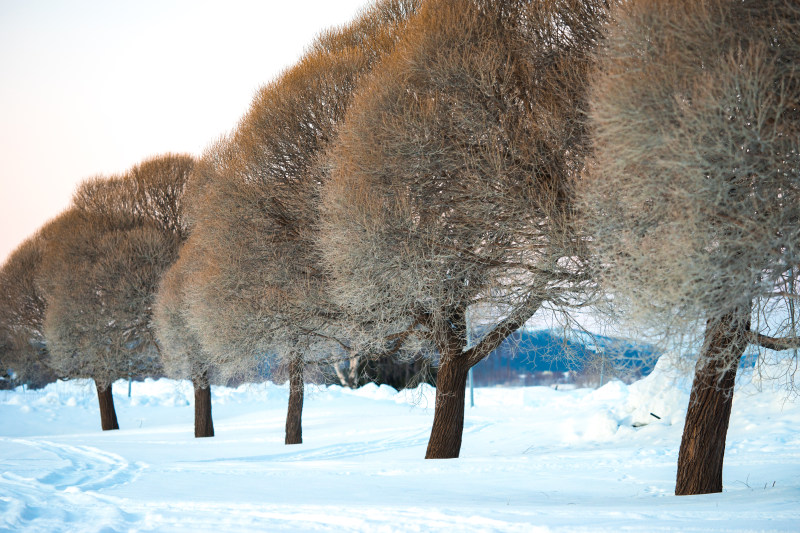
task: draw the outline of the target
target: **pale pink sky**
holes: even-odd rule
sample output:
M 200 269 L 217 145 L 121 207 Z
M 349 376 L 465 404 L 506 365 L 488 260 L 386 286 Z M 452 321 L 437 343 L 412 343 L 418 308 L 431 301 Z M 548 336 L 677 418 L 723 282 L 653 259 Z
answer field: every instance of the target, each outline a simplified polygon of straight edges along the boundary
M 37 228 L 66 208 L 77 183 L 91 176 L 120 173 L 149 156 L 167 152 L 186 152 L 198 155 L 212 140 L 232 129 L 248 107 L 255 90 L 292 64 L 320 30 L 349 21 L 368 0 L 289 0 L 285 1 L 209 0 L 0 0 L 0 263 Z

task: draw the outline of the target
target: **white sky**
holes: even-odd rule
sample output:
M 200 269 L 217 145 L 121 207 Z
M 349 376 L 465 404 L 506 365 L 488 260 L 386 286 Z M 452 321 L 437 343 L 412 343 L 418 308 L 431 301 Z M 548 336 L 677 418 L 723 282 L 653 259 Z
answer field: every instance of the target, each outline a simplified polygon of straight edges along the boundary
M 166 152 L 186 152 L 199 155 L 212 140 L 232 129 L 247 109 L 256 89 L 296 61 L 319 30 L 349 21 L 368 0 L 219 0 L 0 0 L 0 264 L 33 231 L 67 207 L 77 183 L 91 176 L 120 173 L 148 157 Z

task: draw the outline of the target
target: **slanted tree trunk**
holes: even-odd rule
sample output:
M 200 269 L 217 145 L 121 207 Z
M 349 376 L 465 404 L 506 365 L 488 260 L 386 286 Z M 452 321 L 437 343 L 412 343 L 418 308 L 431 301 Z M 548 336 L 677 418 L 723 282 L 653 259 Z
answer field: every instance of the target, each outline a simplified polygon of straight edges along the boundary
M 112 430 L 118 430 L 119 428 L 113 400 L 112 389 L 112 384 L 102 384 L 96 381 L 96 387 L 99 404 L 99 407 L 101 419 L 101 426 L 103 431 Z
M 290 391 L 285 433 L 285 444 L 302 444 L 302 415 L 304 390 L 303 369 L 303 362 L 301 356 L 295 356 L 290 360 L 289 369 L 289 377 Z
M 475 345 L 467 349 L 466 305 L 461 307 L 454 307 L 450 312 L 445 326 L 434 335 L 441 358 L 436 379 L 436 401 L 433 425 L 426 453 L 426 459 L 455 458 L 459 457 L 463 431 L 466 390 L 466 385 L 469 369 L 487 356 L 501 344 L 505 338 L 524 324 L 541 305 L 541 300 L 533 299 L 518 308 L 498 324 Z M 420 321 L 433 331 L 435 325 L 423 317 Z
M 739 362 L 748 344 L 749 316 L 750 310 L 729 313 L 720 319 L 707 322 L 703 349 L 697 364 L 679 454 L 675 495 L 689 495 L 721 492 L 724 451 L 733 398 L 735 379 Z
M 439 366 L 436 381 L 436 397 L 434 419 L 426 453 L 426 459 L 436 459 L 455 458 L 459 457 L 463 431 L 466 389 L 466 384 L 469 368 L 466 358 L 462 356 L 449 358 Z
M 213 437 L 214 433 L 212 414 L 211 393 L 211 389 L 207 374 L 208 373 L 204 372 L 192 380 L 194 388 L 195 407 L 194 432 L 196 438 Z

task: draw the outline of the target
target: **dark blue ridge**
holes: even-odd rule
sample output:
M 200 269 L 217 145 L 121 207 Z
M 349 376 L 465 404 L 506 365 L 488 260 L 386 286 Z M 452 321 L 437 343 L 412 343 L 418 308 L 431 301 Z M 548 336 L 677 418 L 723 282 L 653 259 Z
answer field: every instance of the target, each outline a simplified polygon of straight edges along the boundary
M 625 375 L 635 378 L 646 376 L 651 372 L 660 353 L 654 346 L 605 336 L 559 330 L 522 330 L 514 333 L 486 358 L 473 368 L 475 384 L 481 386 L 504 384 L 540 384 L 547 381 L 558 382 L 572 382 L 576 375 L 591 373 L 600 374 L 599 352 L 603 354 L 605 379 Z M 547 376 L 551 373 L 563 374 L 555 379 Z

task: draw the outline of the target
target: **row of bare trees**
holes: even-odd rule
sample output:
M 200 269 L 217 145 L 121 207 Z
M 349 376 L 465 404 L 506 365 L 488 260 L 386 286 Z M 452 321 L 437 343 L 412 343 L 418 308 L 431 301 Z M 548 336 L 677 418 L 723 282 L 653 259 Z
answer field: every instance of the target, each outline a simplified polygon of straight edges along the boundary
M 220 370 L 246 375 L 263 363 L 288 370 L 290 393 L 286 430 L 286 444 L 302 443 L 302 413 L 305 369 L 337 366 L 337 359 L 350 359 L 355 355 L 348 338 L 342 334 L 343 310 L 329 297 L 328 280 L 316 241 L 319 224 L 317 200 L 328 173 L 324 152 L 336 137 L 336 131 L 347 110 L 356 86 L 378 61 L 393 48 L 407 20 L 417 6 L 414 1 L 402 0 L 378 3 L 346 26 L 328 31 L 318 37 L 298 63 L 258 91 L 250 109 L 234 132 L 211 148 L 203 158 L 208 174 L 190 192 L 193 219 L 192 236 L 184 253 L 194 255 L 192 283 L 186 289 L 185 323 Z
M 18 373 L 38 371 L 38 375 L 93 379 L 96 385 L 103 429 L 118 429 L 110 385 L 120 378 L 138 378 L 161 373 L 162 364 L 152 322 L 153 303 L 160 278 L 174 261 L 185 230 L 180 207 L 186 180 L 194 163 L 192 157 L 169 154 L 143 162 L 122 176 L 90 179 L 84 182 L 74 195 L 71 207 L 20 246 L 3 266 L 0 276 L 2 290 L 0 332 L 14 350 L 10 350 L 11 360 L 4 362 Z
M 438 367 L 435 413 L 426 458 L 454 458 L 461 450 L 467 372 L 539 311 L 571 316 L 591 304 L 688 354 L 699 354 L 679 460 L 676 494 L 721 492 L 724 446 L 738 363 L 748 344 L 774 350 L 798 349 L 794 307 L 800 242 L 799 182 L 800 164 L 800 8 L 788 0 L 668 0 L 663 2 L 590 0 L 379 0 L 349 24 L 320 34 L 297 63 L 261 89 L 236 129 L 210 146 L 199 160 L 170 155 L 144 162 L 121 177 L 89 180 L 77 191 L 71 208 L 22 245 L 0 270 L 0 357 L 20 374 L 45 369 L 53 375 L 95 379 L 105 429 L 117 427 L 109 385 L 117 378 L 162 372 L 191 379 L 195 388 L 195 436 L 212 436 L 210 384 L 229 377 L 247 378 L 265 367 L 289 377 L 286 444 L 301 443 L 304 372 L 332 369 L 345 384 L 358 382 L 357 372 L 369 358 L 427 359 Z M 480 316 L 482 336 L 470 339 L 470 316 Z

